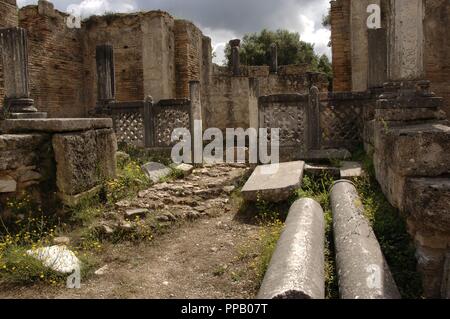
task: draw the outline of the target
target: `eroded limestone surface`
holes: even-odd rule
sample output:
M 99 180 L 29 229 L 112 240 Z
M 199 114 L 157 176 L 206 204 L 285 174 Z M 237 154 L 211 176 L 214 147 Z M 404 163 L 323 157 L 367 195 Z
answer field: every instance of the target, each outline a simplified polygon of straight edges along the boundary
M 242 189 L 242 196 L 248 201 L 265 200 L 271 202 L 280 202 L 289 198 L 292 194 L 294 190 L 298 189 L 301 185 L 304 172 L 305 162 L 301 161 L 292 162 L 257 166 L 247 182 Z

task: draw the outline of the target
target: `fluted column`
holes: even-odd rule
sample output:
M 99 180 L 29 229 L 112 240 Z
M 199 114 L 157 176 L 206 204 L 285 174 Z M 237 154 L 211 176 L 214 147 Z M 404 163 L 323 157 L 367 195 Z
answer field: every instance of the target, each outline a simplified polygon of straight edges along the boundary
M 29 94 L 28 75 L 28 64 L 27 39 L 26 30 L 18 27 L 11 28 L 4 28 L 0 29 L 0 39 L 1 53 L 3 65 L 3 71 L 5 91 L 5 100 L 9 113 L 34 113 L 38 111 L 33 105 L 34 103 Z

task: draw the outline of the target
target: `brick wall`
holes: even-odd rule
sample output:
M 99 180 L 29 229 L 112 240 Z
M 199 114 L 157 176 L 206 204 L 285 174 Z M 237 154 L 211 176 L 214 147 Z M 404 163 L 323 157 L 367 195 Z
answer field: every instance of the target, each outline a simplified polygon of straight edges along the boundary
M 309 92 L 309 89 L 312 83 L 317 86 L 321 92 L 327 92 L 329 83 L 326 75 L 320 73 L 308 72 L 307 66 L 298 66 L 294 65 L 280 66 L 277 74 L 270 74 L 268 66 L 242 66 L 241 69 L 242 76 L 232 76 L 229 68 L 214 65 L 212 73 L 211 82 L 207 94 L 207 102 L 203 108 L 206 127 L 216 127 L 223 130 L 226 128 L 246 128 L 250 127 L 251 116 L 249 108 L 250 107 L 252 90 L 250 82 L 252 78 L 257 79 L 259 96 L 278 94 L 305 94 Z
M 16 0 L 0 0 L 0 27 L 18 26 L 18 11 L 16 3 Z
M 96 63 L 95 55 L 96 53 L 96 46 L 102 44 L 112 44 L 114 51 L 115 79 L 116 93 L 116 100 L 120 102 L 144 99 L 143 68 L 143 53 L 141 23 L 141 18 L 138 14 L 130 15 L 117 14 L 101 17 L 94 16 L 85 22 L 83 26 L 84 35 L 83 40 L 84 80 L 84 86 L 85 104 L 86 108 L 91 109 L 95 107 L 97 99 L 97 86 Z
M 174 24 L 174 18 L 168 13 L 161 11 L 150 11 L 142 14 L 141 28 L 143 31 L 143 52 L 144 74 L 144 94 L 153 96 L 155 103 L 162 99 L 170 99 L 175 97 L 175 47 Z
M 80 30 L 68 28 L 65 22 L 66 15 L 56 10 L 49 10 L 40 13 L 38 6 L 26 6 L 19 11 L 19 25 L 27 30 L 28 43 L 30 95 L 39 111 L 48 112 L 49 117 L 82 117 L 85 113 L 83 95 L 83 85 L 84 81 L 81 36 Z
M 16 4 L 16 0 L 0 0 L 0 28 L 7 27 L 18 26 L 18 12 Z M 4 94 L 4 85 L 2 65 L 1 58 L 0 59 L 0 108 L 3 104 Z
M 351 37 L 350 22 L 350 0 L 336 0 L 331 2 L 331 28 L 332 34 L 331 38 L 332 44 L 333 66 L 333 91 L 352 91 L 352 79 L 351 56 L 351 42 L 350 35 Z
M 450 23 L 450 1 L 446 0 L 425 0 L 426 11 L 424 24 L 425 40 L 426 41 L 424 58 L 426 78 L 432 82 L 432 89 L 437 95 L 446 98 L 445 105 L 448 118 L 450 118 L 450 35 L 449 31 Z
M 177 98 L 185 98 L 189 97 L 189 81 L 194 80 L 201 80 L 202 66 L 202 46 L 203 35 L 200 29 L 199 29 L 191 22 L 184 20 L 175 20 L 175 55 L 176 77 L 176 94 Z

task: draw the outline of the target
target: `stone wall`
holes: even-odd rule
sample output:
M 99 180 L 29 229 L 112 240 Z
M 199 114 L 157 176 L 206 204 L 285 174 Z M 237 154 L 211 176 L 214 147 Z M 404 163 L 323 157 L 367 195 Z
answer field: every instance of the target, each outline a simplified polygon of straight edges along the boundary
M 53 151 L 51 144 L 51 138 L 49 134 L 35 133 L 26 133 L 22 134 L 8 134 L 0 135 L 0 215 L 8 218 L 11 212 L 5 203 L 14 196 L 24 196 L 25 192 L 35 200 L 42 203 L 44 206 L 50 204 L 52 196 L 56 190 L 54 183 L 55 178 L 54 173 Z
M 350 9 L 351 0 L 336 0 L 331 2 L 331 29 L 332 33 L 331 38 L 332 43 L 333 67 L 333 91 L 352 91 L 352 76 L 351 53 L 351 46 Z
M 0 0 L 0 28 L 18 26 L 18 10 L 16 4 L 16 0 Z M 4 94 L 3 71 L 2 63 L 0 60 L 0 108 L 3 104 Z
M 160 11 L 153 11 L 142 14 L 142 18 L 141 27 L 143 31 L 143 46 L 144 96 L 151 95 L 155 102 L 164 99 L 169 99 L 175 97 L 175 85 L 176 77 L 175 73 L 176 69 L 175 64 L 175 48 L 174 19 L 170 14 Z
M 367 37 L 365 22 L 368 15 L 365 11 L 368 4 L 376 3 L 381 5 L 382 13 L 382 27 L 387 28 L 386 19 L 391 12 L 389 0 L 375 0 L 371 1 L 361 0 L 333 0 L 331 4 L 331 19 L 333 66 L 333 91 L 364 91 L 367 87 L 367 70 L 368 66 Z M 432 89 L 437 95 L 445 98 L 445 110 L 450 117 L 450 39 L 447 31 L 450 24 L 450 2 L 445 0 L 424 0 L 425 7 L 424 26 L 424 58 L 425 79 L 432 81 Z M 405 18 L 412 13 L 405 13 Z M 403 64 L 397 61 L 398 65 Z
M 330 92 L 321 96 L 320 115 L 321 137 L 321 143 L 323 148 L 344 148 L 354 152 L 360 148 L 366 140 L 365 130 L 367 130 L 366 123 L 372 119 L 376 101 L 375 95 L 365 92 Z M 370 136 L 366 138 L 370 140 Z
M 308 72 L 307 66 L 298 66 L 294 65 L 280 66 L 276 74 L 269 72 L 269 66 L 241 66 L 241 76 L 232 76 L 230 68 L 214 65 L 212 73 L 211 82 L 208 88 L 207 99 L 207 104 L 203 103 L 205 123 L 206 121 L 206 127 L 216 127 L 221 129 L 238 127 L 245 128 L 250 127 L 249 108 L 251 104 L 252 95 L 256 94 L 260 96 L 279 94 L 308 94 L 310 86 L 315 85 L 319 88 L 321 92 L 327 92 L 329 84 L 325 75 L 320 73 Z M 256 80 L 256 88 L 252 89 L 251 81 Z
M 116 159 L 117 143 L 110 119 L 45 119 L 41 120 L 5 120 L 0 122 L 0 187 L 0 212 L 2 216 L 10 213 L 5 205 L 8 199 L 28 195 L 34 200 L 49 208 L 49 212 L 54 212 L 61 202 L 69 206 L 77 204 L 82 198 L 98 191 L 98 186 L 105 180 L 115 177 L 116 171 Z
M 306 93 L 313 82 L 323 91 L 327 91 L 328 83 L 324 75 L 308 72 L 307 66 L 280 66 L 277 74 L 269 73 L 269 66 L 242 66 L 242 78 L 233 78 L 228 69 L 213 66 L 211 40 L 203 35 L 200 29 L 188 21 L 175 19 L 167 13 L 160 11 L 126 14 L 113 14 L 92 17 L 83 22 L 80 29 L 68 28 L 65 21 L 66 15 L 54 9 L 52 4 L 44 0 L 40 0 L 37 6 L 28 6 L 20 9 L 20 26 L 27 30 L 29 43 L 29 61 L 31 97 L 40 111 L 47 112 L 50 117 L 84 117 L 89 115 L 97 104 L 97 75 L 95 54 L 97 45 L 112 44 L 114 52 L 115 78 L 115 101 L 120 102 L 144 100 L 147 95 L 151 95 L 155 103 L 166 98 L 189 98 L 189 81 L 200 81 L 202 105 L 204 109 L 202 113 L 207 127 L 249 127 L 249 79 L 253 78 L 258 79 L 259 95 L 287 93 Z
M 103 17 L 92 17 L 83 24 L 83 33 L 84 86 L 85 104 L 88 109 L 94 109 L 97 99 L 96 48 L 97 45 L 106 44 L 112 44 L 114 52 L 115 78 L 115 97 L 118 102 L 122 101 L 143 100 L 145 96 L 143 80 L 144 76 L 143 65 L 143 33 L 141 27 L 141 17 L 138 15 L 111 15 Z
M 194 80 L 201 81 L 202 65 L 203 35 L 200 29 L 199 29 L 191 22 L 184 20 L 175 20 L 175 50 L 176 54 L 175 58 L 176 68 L 176 98 L 189 98 L 189 82 Z
M 368 48 L 367 7 L 371 4 L 376 4 L 380 5 L 380 0 L 360 0 L 356 1 L 351 1 L 350 12 L 351 43 L 351 54 L 352 76 L 352 91 L 362 92 L 367 90 L 368 86 L 368 57 L 369 59 Z
M 116 100 L 120 102 L 125 101 L 142 100 L 148 95 L 152 95 L 155 101 L 175 97 L 175 48 L 174 19 L 167 13 L 159 11 L 131 14 L 114 14 L 99 17 L 95 16 L 82 23 L 82 29 L 71 29 L 66 26 L 65 20 L 66 15 L 53 9 L 52 5 L 44 1 L 39 1 L 39 6 L 27 6 L 20 10 L 20 26 L 28 31 L 31 98 L 35 99 L 35 104 L 39 110 L 47 112 L 50 117 L 78 117 L 87 116 L 89 111 L 95 107 L 97 100 L 97 80 L 95 58 L 96 45 L 110 43 L 114 47 Z
M 448 150 L 450 146 L 450 127 L 433 122 L 429 123 L 394 125 L 379 118 L 375 120 L 374 131 L 374 166 L 378 181 L 384 193 L 391 204 L 399 209 L 407 220 L 408 230 L 415 243 L 418 268 L 423 275 L 424 295 L 428 298 L 446 297 L 440 292 L 448 279 L 444 275 L 445 256 L 449 253 L 450 241 L 450 220 L 448 216 L 448 207 L 450 200 L 450 163 L 448 159 Z
M 38 6 L 29 6 L 22 8 L 19 12 L 19 25 L 27 30 L 28 44 L 30 97 L 35 100 L 35 105 L 40 111 L 48 113 L 50 117 L 82 117 L 86 114 L 83 88 L 85 77 L 83 70 L 83 63 L 81 33 L 79 29 L 68 28 L 65 21 L 66 15 L 50 7 L 46 6 L 44 11 L 45 1 L 40 1 Z
M 220 73 L 221 67 L 214 66 L 213 74 L 208 94 L 209 98 L 209 104 L 203 106 L 206 127 L 215 127 L 224 130 L 227 128 L 238 128 L 236 127 L 248 128 L 250 124 L 249 121 L 249 99 L 250 95 L 249 86 L 249 79 L 246 77 L 234 77 L 227 74 Z
M 450 35 L 448 31 L 450 24 L 450 1 L 444 0 L 425 0 L 426 8 L 424 25 L 425 39 L 425 50 L 424 54 L 426 79 L 430 80 L 432 85 L 432 89 L 437 95 L 445 98 L 445 109 L 447 113 L 447 117 L 450 118 Z

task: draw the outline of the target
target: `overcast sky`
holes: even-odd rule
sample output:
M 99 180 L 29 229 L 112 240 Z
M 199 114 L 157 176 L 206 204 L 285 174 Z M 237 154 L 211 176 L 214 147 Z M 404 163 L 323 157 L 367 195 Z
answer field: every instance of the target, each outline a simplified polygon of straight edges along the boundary
M 329 0 L 52 0 L 56 8 L 66 13 L 69 8 L 76 8 L 84 17 L 94 14 L 101 14 L 105 12 L 131 12 L 141 10 L 154 10 L 159 9 L 167 11 L 175 17 L 193 21 L 197 26 L 201 28 L 204 34 L 212 38 L 213 47 L 217 56 L 214 61 L 220 64 L 223 60 L 223 45 L 233 38 L 240 38 L 247 32 L 257 32 L 265 28 L 272 30 L 281 28 L 300 33 L 303 41 L 314 43 L 317 53 L 331 55 L 328 45 L 330 34 L 329 30 L 323 28 L 321 24 L 322 18 L 327 12 L 329 5 Z M 17 0 L 19 6 L 37 3 L 37 0 Z

